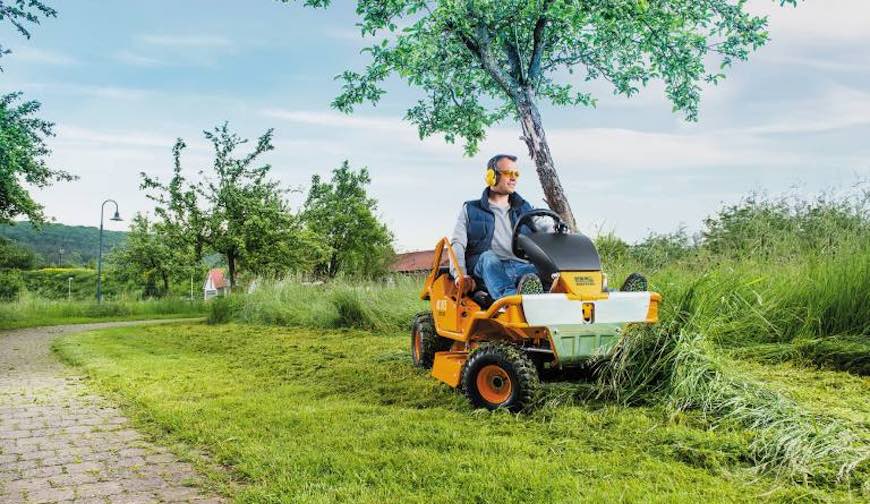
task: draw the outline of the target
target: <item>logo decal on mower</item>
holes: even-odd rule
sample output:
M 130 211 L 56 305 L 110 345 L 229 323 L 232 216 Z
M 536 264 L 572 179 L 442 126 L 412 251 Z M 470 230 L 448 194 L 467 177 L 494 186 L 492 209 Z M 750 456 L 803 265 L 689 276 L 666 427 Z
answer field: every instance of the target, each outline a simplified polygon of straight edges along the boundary
M 581 286 L 594 286 L 595 282 L 594 278 L 589 276 L 575 276 L 574 279 L 576 285 Z
M 447 307 L 447 301 L 444 299 L 439 299 L 436 303 L 436 311 L 437 311 L 439 315 L 443 315 L 446 313 Z

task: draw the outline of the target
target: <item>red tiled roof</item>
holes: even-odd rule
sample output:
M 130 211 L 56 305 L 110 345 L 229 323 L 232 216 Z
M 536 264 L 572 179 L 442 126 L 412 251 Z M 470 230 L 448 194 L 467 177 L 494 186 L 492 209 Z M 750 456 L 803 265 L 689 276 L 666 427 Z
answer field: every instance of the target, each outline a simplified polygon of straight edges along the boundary
M 212 281 L 212 283 L 215 289 L 220 289 L 226 287 L 226 283 L 223 271 L 220 269 L 216 268 L 209 271 L 208 276 Z
M 427 272 L 431 270 L 434 257 L 434 250 L 428 250 L 426 251 L 420 251 L 397 254 L 395 260 L 389 269 L 394 272 Z M 447 254 L 442 254 L 442 265 L 447 265 Z

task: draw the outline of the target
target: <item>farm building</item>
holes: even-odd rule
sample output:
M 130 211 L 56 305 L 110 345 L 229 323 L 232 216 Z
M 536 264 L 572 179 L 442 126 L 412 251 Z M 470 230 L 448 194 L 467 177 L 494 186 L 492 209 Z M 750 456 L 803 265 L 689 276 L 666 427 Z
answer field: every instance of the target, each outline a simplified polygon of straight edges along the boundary
M 390 271 L 395 273 L 416 274 L 428 274 L 431 269 L 434 258 L 434 250 L 428 250 L 424 251 L 419 251 L 397 254 L 394 262 L 390 267 Z M 448 261 L 446 252 L 442 256 L 442 265 L 446 266 Z
M 204 299 L 207 300 L 217 296 L 224 296 L 228 291 L 228 286 L 224 276 L 223 270 L 218 268 L 209 270 L 203 287 Z

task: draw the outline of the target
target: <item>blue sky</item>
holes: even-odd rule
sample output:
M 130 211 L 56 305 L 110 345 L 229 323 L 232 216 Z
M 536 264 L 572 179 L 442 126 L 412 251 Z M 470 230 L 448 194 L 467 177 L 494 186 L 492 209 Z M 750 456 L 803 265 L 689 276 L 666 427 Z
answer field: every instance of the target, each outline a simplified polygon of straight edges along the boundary
M 313 173 L 326 174 L 347 158 L 354 167 L 368 166 L 373 178 L 371 189 L 401 251 L 428 248 L 449 231 L 462 201 L 479 196 L 485 160 L 495 151 L 520 154 L 521 194 L 538 206 L 543 206 L 541 190 L 515 124 L 507 122 L 491 130 L 478 156 L 465 158 L 460 145 L 448 145 L 438 138 L 419 141 L 414 126 L 401 120 L 417 93 L 396 79 L 388 83 L 389 93 L 377 107 L 363 106 L 351 117 L 328 108 L 340 85 L 332 78 L 346 68 L 360 68 L 365 62 L 351 2 L 338 0 L 327 12 L 265 0 L 111 2 L 79 0 L 54 3 L 60 15 L 34 28 L 31 41 L 14 35 L 8 26 L 0 27 L 0 40 L 15 52 L 1 60 L 0 92 L 19 90 L 43 103 L 42 117 L 57 123 L 50 164 L 80 175 L 80 180 L 35 192 L 51 217 L 68 224 L 98 225 L 99 202 L 108 197 L 117 199 L 125 216 L 152 208 L 138 189 L 140 171 L 166 176 L 171 170 L 170 148 L 178 136 L 190 144 L 184 163 L 189 174 L 208 166 L 211 154 L 200 132 L 226 120 L 242 135 L 252 139 L 274 126 L 276 151 L 268 155 L 275 177 L 288 186 L 305 188 Z M 830 187 L 844 188 L 870 175 L 870 6 L 865 0 L 808 0 L 798 8 L 780 8 L 769 0 L 749 0 L 752 11 L 770 15 L 771 43 L 731 71 L 721 85 L 705 90 L 699 123 L 688 123 L 672 112 L 659 86 L 652 85 L 635 98 L 612 97 L 606 86 L 595 83 L 589 88 L 601 99 L 597 108 L 541 109 L 561 179 L 584 232 L 612 231 L 633 242 L 650 231 L 669 232 L 683 224 L 697 231 L 704 216 L 752 191 L 814 193 Z M 124 223 L 110 223 L 112 229 L 124 229 Z

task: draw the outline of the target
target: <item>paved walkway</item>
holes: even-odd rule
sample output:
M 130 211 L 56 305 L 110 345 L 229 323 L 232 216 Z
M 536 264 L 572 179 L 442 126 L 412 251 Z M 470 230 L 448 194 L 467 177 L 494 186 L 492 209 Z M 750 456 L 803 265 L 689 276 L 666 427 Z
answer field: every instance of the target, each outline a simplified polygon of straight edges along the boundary
M 28 329 L 0 332 L 0 503 L 47 503 L 60 502 L 83 503 L 224 502 L 221 498 L 205 495 L 196 488 L 200 478 L 190 464 L 180 461 L 166 449 L 147 442 L 118 410 L 103 399 L 90 393 L 80 380 L 56 359 L 50 349 L 51 341 L 59 335 L 100 328 L 142 324 L 143 322 L 108 323 Z

